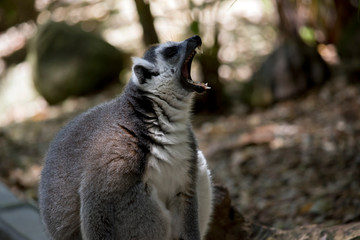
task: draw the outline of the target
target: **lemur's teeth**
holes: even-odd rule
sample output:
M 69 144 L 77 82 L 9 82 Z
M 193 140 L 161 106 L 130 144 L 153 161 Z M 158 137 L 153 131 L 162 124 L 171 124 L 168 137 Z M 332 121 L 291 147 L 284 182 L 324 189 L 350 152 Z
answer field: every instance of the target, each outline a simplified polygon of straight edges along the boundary
M 202 54 L 203 52 L 202 48 L 200 47 L 202 46 L 199 46 L 195 48 L 196 53 L 198 54 Z

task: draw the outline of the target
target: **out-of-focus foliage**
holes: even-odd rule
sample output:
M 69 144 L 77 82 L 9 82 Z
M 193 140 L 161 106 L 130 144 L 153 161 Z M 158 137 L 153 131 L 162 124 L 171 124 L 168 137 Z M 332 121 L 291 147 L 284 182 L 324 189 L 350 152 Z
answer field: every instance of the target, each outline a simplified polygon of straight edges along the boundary
M 0 3 L 0 32 L 2 32 L 15 25 L 18 24 L 31 20 L 35 20 L 38 13 L 35 8 L 35 0 L 25 0 L 27 1 L 19 0 L 1 0 Z
M 356 61 L 358 54 L 350 47 L 356 43 L 356 27 L 357 2 L 352 0 L 329 0 L 319 1 L 297 0 L 283 1 L 279 0 L 247 1 L 209 1 L 197 0 L 165 1 L 125 0 L 121 1 L 107 0 L 83 0 L 79 1 L 57 0 L 37 0 L 32 3 L 33 14 L 28 16 L 19 7 L 20 1 L 2 1 L 1 9 L 10 16 L 14 12 L 23 18 L 15 17 L 13 22 L 6 27 L 5 33 L 17 31 L 21 33 L 18 23 L 25 21 L 35 33 L 37 28 L 49 21 L 64 22 L 70 25 L 77 25 L 85 32 L 96 33 L 111 44 L 132 54 L 140 56 L 148 45 L 157 41 L 182 40 L 194 34 L 200 35 L 203 40 L 204 55 L 195 58 L 193 69 L 194 80 L 208 82 L 212 89 L 206 94 L 199 96 L 196 102 L 196 109 L 217 112 L 229 110 L 231 105 L 235 107 L 243 99 L 251 105 L 260 99 L 269 99 L 255 106 L 265 106 L 277 101 L 300 94 L 316 84 L 324 81 L 328 75 L 326 66 L 319 56 L 319 54 L 329 63 L 338 63 L 335 50 L 339 48 L 341 61 L 348 61 L 355 80 L 358 67 Z M 31 34 L 27 34 L 21 44 L 15 47 L 16 51 L 3 53 L 0 45 L 0 57 L 6 56 L 5 61 L 0 67 L 0 74 L 8 66 L 24 60 L 25 52 L 25 43 Z M 240 82 L 251 82 L 259 76 L 264 76 L 264 80 L 260 80 L 251 87 L 243 86 Z M 274 69 L 261 74 L 252 74 L 262 69 Z M 287 92 L 287 97 L 279 97 L 279 93 Z M 290 73 L 283 78 L 279 72 Z M 263 61 L 270 66 L 261 67 Z M 278 25 L 273 24 L 278 17 Z M 268 61 L 264 61 L 265 56 L 269 56 Z M 278 7 L 284 4 L 291 7 Z M 290 81 L 283 81 L 283 79 L 293 79 Z M 290 64 L 280 64 L 286 61 Z M 274 54 L 277 60 L 273 61 Z M 285 87 L 280 86 L 285 83 Z
M 260 10 L 256 10 L 244 19 L 242 15 L 247 13 L 236 14 L 239 5 L 237 1 L 230 2 L 226 1 L 190 1 L 186 0 L 169 3 L 166 8 L 162 9 L 167 3 L 158 0 L 149 2 L 139 0 L 135 1 L 91 0 L 74 1 L 58 0 L 35 0 L 35 8 L 38 14 L 35 18 L 36 23 L 31 25 L 35 33 L 38 27 L 50 21 L 59 22 L 65 22 L 70 25 L 78 25 L 83 31 L 96 33 L 112 44 L 134 55 L 142 55 L 144 47 L 156 41 L 158 35 L 161 41 L 173 40 L 177 41 L 182 40 L 194 34 L 200 35 L 203 40 L 204 55 L 196 58 L 193 68 L 193 76 L 196 81 L 207 81 L 212 88 L 208 93 L 199 97 L 196 108 L 213 112 L 228 109 L 230 102 L 226 88 L 234 89 L 225 85 L 226 81 L 235 82 L 232 80 L 245 80 L 251 73 L 251 65 L 254 61 L 254 57 L 259 50 L 264 54 L 270 51 L 272 42 L 264 43 L 262 33 L 255 26 L 250 34 L 241 29 L 248 23 L 255 24 L 262 22 L 267 25 L 269 14 L 263 16 Z M 24 60 L 25 51 L 21 51 L 20 57 L 14 57 L 15 52 L 6 54 L 11 55 L 5 60 L 8 65 Z M 239 38 L 247 42 L 246 38 L 254 38 L 252 46 L 239 48 Z M 255 9 L 262 6 L 261 2 L 254 3 L 250 2 L 251 7 Z M 274 35 L 274 31 L 270 26 L 263 33 Z M 244 70 L 238 68 L 239 64 Z M 264 45 L 266 45 L 266 51 L 264 51 Z M 26 48 L 17 47 L 22 50 Z M 243 60 L 245 55 L 247 60 Z M 143 42 L 141 37 L 142 32 Z
M 300 7 L 293 2 L 285 0 L 276 0 L 277 11 L 279 18 L 279 40 L 277 48 L 268 57 L 262 64 L 249 81 L 243 86 L 242 93 L 242 99 L 252 107 L 263 107 L 268 106 L 275 102 L 294 97 L 313 87 L 321 84 L 330 78 L 330 72 L 328 66 L 320 56 L 316 48 L 316 41 L 313 29 L 303 23 Z
M 358 78 L 360 71 L 360 65 L 356 64 L 356 59 L 360 59 L 360 55 L 353 47 L 360 36 L 360 28 L 355 28 L 360 24 L 354 19 L 357 13 L 356 4 L 350 0 L 341 2 L 337 0 L 316 1 L 294 0 L 290 1 L 284 0 L 276 0 L 277 11 L 279 19 L 278 25 L 279 31 L 278 40 L 278 46 L 274 51 L 264 62 L 248 83 L 244 85 L 242 92 L 243 99 L 251 106 L 268 106 L 275 102 L 302 94 L 308 89 L 318 85 L 328 80 L 330 76 L 328 67 L 326 62 L 320 57 L 319 53 L 325 55 L 326 53 L 327 45 L 333 46 L 334 43 L 338 48 L 340 56 L 344 62 L 351 62 L 352 69 L 350 71 L 353 79 Z M 350 27 L 353 31 L 349 31 Z

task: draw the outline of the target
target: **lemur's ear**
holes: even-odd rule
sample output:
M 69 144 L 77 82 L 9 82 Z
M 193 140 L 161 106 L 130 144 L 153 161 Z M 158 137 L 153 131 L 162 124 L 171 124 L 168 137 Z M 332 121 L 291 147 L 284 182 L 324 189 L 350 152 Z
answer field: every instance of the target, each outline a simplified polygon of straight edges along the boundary
M 132 59 L 134 64 L 133 67 L 132 72 L 133 70 L 133 75 L 137 78 L 132 80 L 136 81 L 139 84 L 143 84 L 149 79 L 153 76 L 155 76 L 159 75 L 159 73 L 154 64 L 142 58 L 133 57 Z

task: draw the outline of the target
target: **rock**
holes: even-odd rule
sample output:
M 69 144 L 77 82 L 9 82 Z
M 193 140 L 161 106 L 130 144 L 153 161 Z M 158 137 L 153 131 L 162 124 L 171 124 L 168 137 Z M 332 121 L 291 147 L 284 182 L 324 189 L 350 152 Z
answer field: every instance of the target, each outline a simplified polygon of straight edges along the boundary
M 320 84 L 326 81 L 330 76 L 330 72 L 328 67 L 316 50 L 317 49 L 308 46 L 299 39 L 295 38 L 286 38 L 281 44 L 263 63 L 258 70 L 252 77 L 249 82 L 244 85 L 241 95 L 245 103 L 246 103 L 253 107 L 265 107 L 270 105 L 275 102 L 297 96 L 312 87 Z
M 57 104 L 64 100 L 70 96 L 81 96 L 101 89 L 112 81 L 119 79 L 119 73 L 124 66 L 125 54 L 120 51 L 108 43 L 98 36 L 92 33 L 85 32 L 76 26 L 70 26 L 62 22 L 56 23 L 52 21 L 40 27 L 37 34 L 30 44 L 29 53 L 29 58 L 33 68 L 33 80 L 36 88 L 41 95 L 51 104 Z

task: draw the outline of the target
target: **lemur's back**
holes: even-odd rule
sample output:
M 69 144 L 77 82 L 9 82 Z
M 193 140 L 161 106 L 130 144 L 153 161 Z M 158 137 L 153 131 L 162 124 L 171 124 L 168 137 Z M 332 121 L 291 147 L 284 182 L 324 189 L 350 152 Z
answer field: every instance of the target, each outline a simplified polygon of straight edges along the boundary
M 45 164 L 42 173 L 39 191 L 39 205 L 44 222 L 50 232 L 58 233 L 54 237 L 55 239 L 64 236 L 64 239 L 81 239 L 80 228 L 80 216 L 78 212 L 80 208 L 80 202 L 79 195 L 75 193 L 79 190 L 82 172 L 82 165 L 83 156 L 87 146 L 91 146 L 90 143 L 95 126 L 88 127 L 88 131 L 83 132 L 80 127 L 86 116 L 81 115 L 70 123 L 69 125 L 62 129 L 51 144 L 45 160 Z
M 86 155 L 90 148 L 93 148 L 97 139 L 103 136 L 94 134 L 102 128 L 107 128 L 104 125 L 104 119 L 101 117 L 109 106 L 104 105 L 91 111 L 80 115 L 61 130 L 51 144 L 45 160 L 46 164 L 42 173 L 42 180 L 40 185 L 39 204 L 43 219 L 49 229 L 49 232 L 58 232 L 57 237 L 67 239 L 81 239 L 80 228 L 80 217 L 79 213 L 80 205 L 80 198 L 77 193 L 79 190 L 83 172 L 83 168 L 86 163 Z M 58 229 L 60 225 L 62 229 Z
M 50 145 L 46 158 L 39 189 L 39 205 L 42 218 L 51 238 L 64 240 L 77 239 L 199 239 L 205 235 L 211 212 L 211 195 L 210 178 L 205 159 L 198 148 L 190 126 L 190 110 L 192 91 L 204 91 L 207 86 L 192 81 L 190 75 L 191 61 L 195 54 L 195 48 L 201 44 L 200 37 L 193 37 L 183 42 L 168 44 L 148 51 L 143 59 L 136 60 L 133 69 L 133 77 L 120 97 L 110 102 L 94 108 L 76 118 L 61 130 Z M 188 79 L 188 83 L 181 83 L 184 73 Z M 154 58 L 156 50 L 160 58 Z M 146 56 L 151 56 L 152 64 Z
M 42 179 L 40 187 L 39 204 L 44 220 L 52 223 L 48 227 L 54 227 L 62 239 L 67 239 L 66 236 L 74 234 L 77 237 L 80 233 L 80 218 L 79 214 L 80 204 L 80 199 L 78 194 L 85 168 L 97 164 L 99 168 L 106 167 L 107 162 L 101 162 L 102 157 L 97 158 L 95 154 L 101 154 L 106 147 L 113 149 L 107 153 L 130 155 L 130 159 L 135 159 L 132 164 L 136 165 L 140 155 L 146 154 L 146 148 L 142 148 L 142 152 L 138 151 L 137 138 L 129 132 L 142 130 L 140 124 L 135 121 L 128 121 L 129 117 L 134 112 L 128 107 L 122 96 L 120 98 L 94 108 L 82 114 L 73 120 L 59 132 L 51 144 L 45 160 L 46 164 L 42 173 Z M 59 231 L 58 226 L 62 227 L 64 231 Z M 99 171 L 95 176 L 102 175 Z M 112 179 L 115 183 L 117 179 Z

